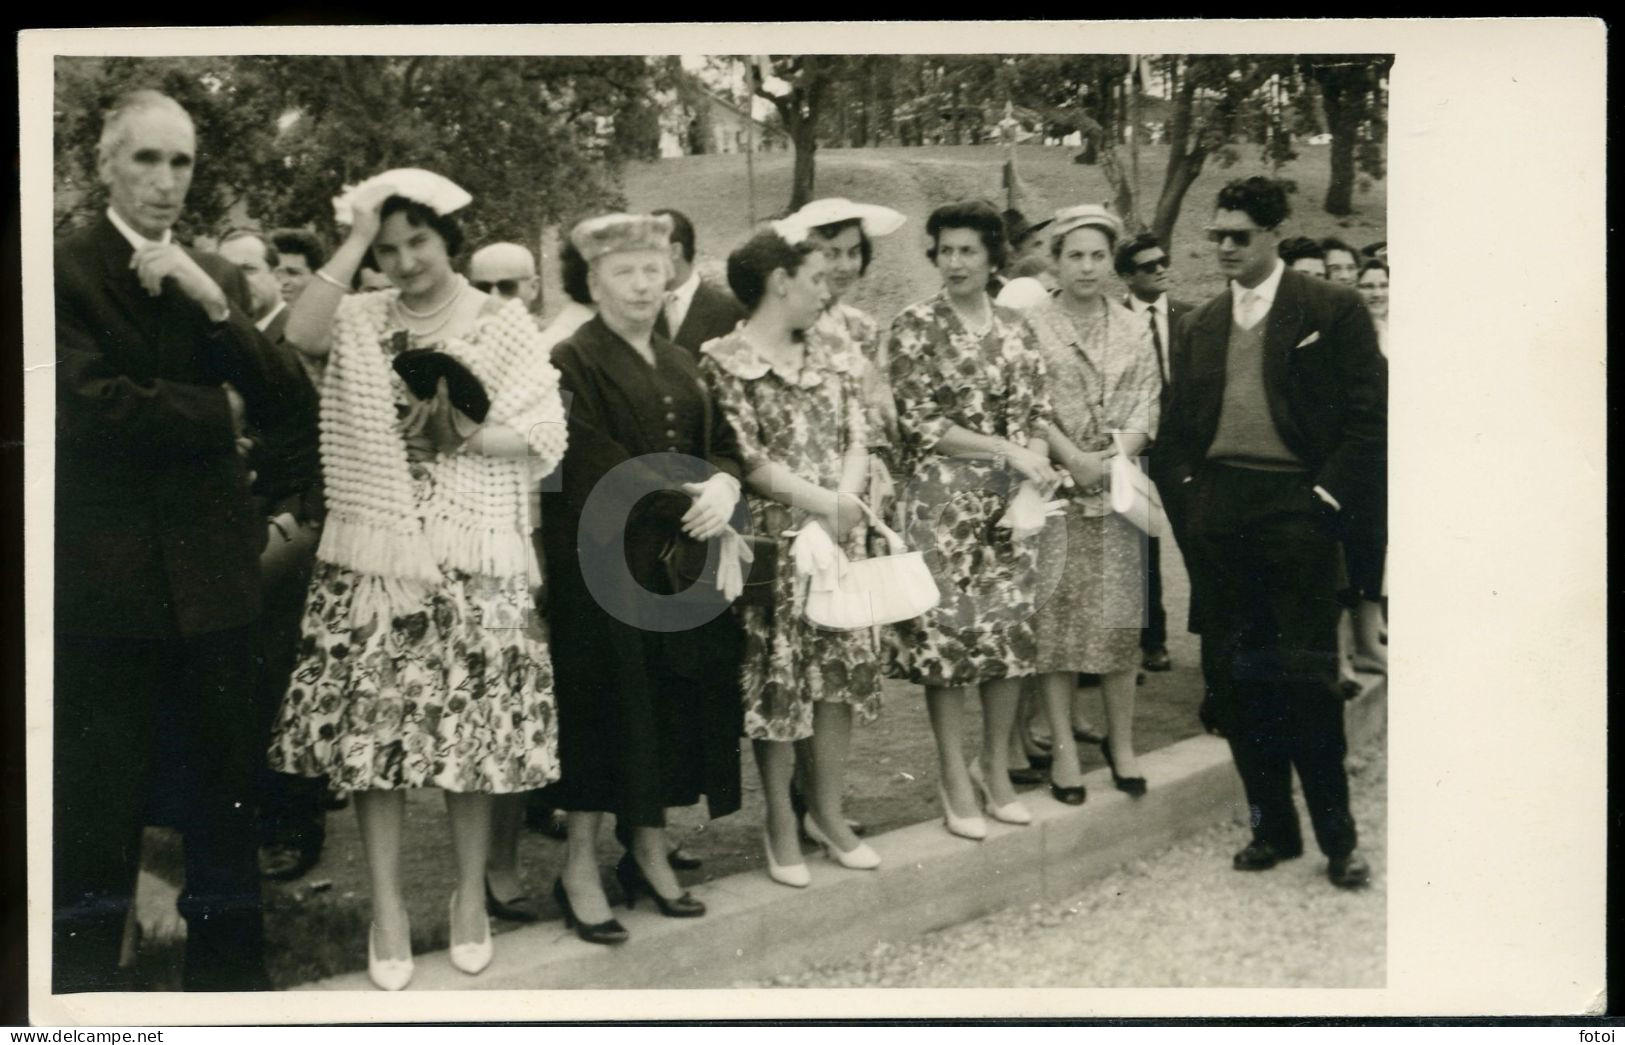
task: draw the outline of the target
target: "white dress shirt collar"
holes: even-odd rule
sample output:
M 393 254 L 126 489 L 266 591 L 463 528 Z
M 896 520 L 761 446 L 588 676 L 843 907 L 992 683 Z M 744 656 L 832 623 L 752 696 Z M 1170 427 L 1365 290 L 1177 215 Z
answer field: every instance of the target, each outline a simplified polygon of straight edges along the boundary
M 1164 293 L 1160 295 L 1153 302 L 1146 302 L 1131 292 L 1126 297 L 1129 308 L 1137 315 L 1141 315 L 1148 310 L 1156 311 L 1165 318 L 1168 312 L 1168 295 Z
M 255 323 L 257 329 L 264 332 L 280 313 L 287 308 L 285 301 L 279 299 L 274 309 Z
M 113 207 L 109 206 L 106 211 L 106 215 L 117 230 L 130 244 L 132 248 L 138 250 L 150 243 L 168 244 L 171 240 L 171 230 L 166 228 L 159 239 L 151 240 L 135 230 L 120 217 Z
M 1232 314 L 1235 321 L 1244 327 L 1250 327 L 1249 317 L 1255 322 L 1257 318 L 1265 315 L 1272 306 L 1285 270 L 1285 263 L 1277 258 L 1270 274 L 1257 287 L 1247 288 L 1232 280 L 1230 284 L 1232 299 Z M 1243 312 L 1242 301 L 1243 297 L 1250 289 L 1256 303 L 1250 317 Z
M 665 308 L 665 312 L 670 334 L 674 336 L 684 320 L 699 286 L 700 278 L 698 270 L 691 270 L 690 276 L 680 285 L 667 293 Z

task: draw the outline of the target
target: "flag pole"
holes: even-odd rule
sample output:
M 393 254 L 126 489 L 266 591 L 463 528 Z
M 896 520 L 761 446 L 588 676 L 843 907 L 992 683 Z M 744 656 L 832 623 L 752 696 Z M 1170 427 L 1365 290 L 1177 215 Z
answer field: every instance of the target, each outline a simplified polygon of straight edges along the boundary
M 1130 105 L 1131 109 L 1130 122 L 1131 165 L 1133 188 L 1133 203 L 1135 214 L 1122 216 L 1126 219 L 1132 219 L 1137 225 L 1140 202 L 1140 177 L 1139 154 L 1140 132 L 1140 92 L 1143 67 L 1140 54 L 1131 55 L 1130 80 Z
M 745 106 L 746 128 L 747 219 L 748 227 L 753 229 L 756 223 L 755 210 L 754 168 L 755 134 L 754 105 L 756 76 L 754 63 L 746 62 L 746 97 Z

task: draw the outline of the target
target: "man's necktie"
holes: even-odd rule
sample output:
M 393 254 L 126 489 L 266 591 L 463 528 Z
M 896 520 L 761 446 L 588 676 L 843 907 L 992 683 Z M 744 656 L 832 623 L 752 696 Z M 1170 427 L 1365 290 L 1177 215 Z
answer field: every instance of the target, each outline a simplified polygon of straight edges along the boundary
M 1166 365 L 1164 361 L 1164 348 L 1157 321 L 1157 315 L 1155 307 L 1147 307 L 1146 313 L 1157 361 L 1159 376 L 1163 385 L 1166 386 L 1168 379 Z
M 1242 318 L 1241 325 L 1244 329 L 1251 329 L 1258 321 L 1258 307 L 1260 303 L 1260 297 L 1255 290 L 1249 289 L 1243 292 L 1240 301 L 1240 309 Z

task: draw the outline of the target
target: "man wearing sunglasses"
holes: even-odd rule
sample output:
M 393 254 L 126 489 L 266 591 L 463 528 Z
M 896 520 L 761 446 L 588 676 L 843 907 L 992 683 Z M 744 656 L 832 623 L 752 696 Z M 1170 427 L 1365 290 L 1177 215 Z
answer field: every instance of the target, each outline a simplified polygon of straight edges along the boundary
M 1365 539 L 1386 477 L 1386 370 L 1371 319 L 1356 293 L 1339 285 L 1290 271 L 1278 257 L 1279 227 L 1290 213 L 1283 187 L 1256 176 L 1222 188 L 1208 235 L 1229 287 L 1175 329 L 1170 394 L 1153 454 L 1154 472 L 1190 563 L 1215 711 L 1243 783 L 1251 813 L 1253 840 L 1232 861 L 1238 871 L 1262 871 L 1302 854 L 1303 842 L 1292 794 L 1292 771 L 1298 771 L 1317 843 L 1328 858 L 1328 877 L 1335 886 L 1354 889 L 1368 884 L 1370 868 L 1357 852 L 1346 770 L 1343 700 L 1337 685 L 1338 590 L 1342 586 L 1339 539 Z
M 1168 296 L 1170 257 L 1155 235 L 1146 231 L 1120 244 L 1115 256 L 1115 269 L 1128 288 L 1124 303 L 1150 331 L 1158 362 L 1162 399 L 1166 399 L 1169 370 L 1169 350 L 1173 327 L 1194 307 Z M 1163 607 L 1159 539 L 1149 538 L 1147 552 L 1147 626 L 1142 630 L 1141 645 L 1143 656 L 1142 666 L 1149 671 L 1169 671 L 1172 665 L 1166 648 L 1166 614 Z
M 534 315 L 540 308 L 540 285 L 534 258 L 530 250 L 521 245 L 509 242 L 497 242 L 481 247 L 469 260 L 468 280 L 479 291 L 503 299 L 518 298 Z

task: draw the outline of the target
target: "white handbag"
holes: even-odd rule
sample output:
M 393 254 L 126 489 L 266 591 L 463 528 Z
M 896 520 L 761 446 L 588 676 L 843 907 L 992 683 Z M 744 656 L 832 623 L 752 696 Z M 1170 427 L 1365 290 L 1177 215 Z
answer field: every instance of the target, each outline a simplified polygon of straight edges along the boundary
M 901 535 L 885 525 L 871 508 L 859 500 L 872 525 L 887 539 L 893 553 L 851 562 L 817 525 L 810 525 L 797 534 L 795 554 L 798 570 L 808 578 L 808 591 L 803 613 L 812 624 L 834 630 L 858 630 L 912 619 L 929 611 L 940 603 L 940 591 L 920 552 L 910 551 Z M 802 563 L 818 563 L 803 570 Z
M 1113 432 L 1113 440 L 1118 452 L 1110 461 L 1110 501 L 1112 509 L 1148 536 L 1158 537 L 1168 531 L 1169 527 L 1160 495 L 1153 482 L 1124 451 L 1121 432 Z

